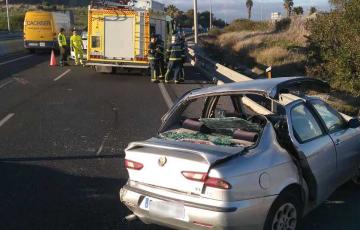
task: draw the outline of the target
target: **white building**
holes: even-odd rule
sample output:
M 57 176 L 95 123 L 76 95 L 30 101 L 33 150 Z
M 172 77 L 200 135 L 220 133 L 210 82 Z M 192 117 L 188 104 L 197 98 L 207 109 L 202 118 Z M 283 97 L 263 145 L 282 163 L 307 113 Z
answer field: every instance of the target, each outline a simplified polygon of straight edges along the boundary
M 272 12 L 271 15 L 271 21 L 273 22 L 280 21 L 282 18 L 282 16 L 280 12 Z

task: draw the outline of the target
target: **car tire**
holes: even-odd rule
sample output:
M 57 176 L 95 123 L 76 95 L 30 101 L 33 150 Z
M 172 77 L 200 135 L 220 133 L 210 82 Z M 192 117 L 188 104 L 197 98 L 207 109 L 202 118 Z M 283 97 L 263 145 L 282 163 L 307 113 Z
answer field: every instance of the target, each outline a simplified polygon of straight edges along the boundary
M 284 193 L 279 196 L 272 205 L 269 212 L 264 225 L 264 230 L 280 230 L 284 229 L 288 230 L 296 230 L 298 226 L 301 215 L 301 209 L 302 211 L 300 200 L 297 196 L 289 193 Z

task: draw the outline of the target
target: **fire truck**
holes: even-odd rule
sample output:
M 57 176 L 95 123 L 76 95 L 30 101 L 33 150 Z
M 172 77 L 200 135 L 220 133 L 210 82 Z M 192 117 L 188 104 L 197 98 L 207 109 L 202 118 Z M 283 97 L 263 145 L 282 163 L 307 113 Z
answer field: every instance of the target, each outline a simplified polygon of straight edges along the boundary
M 135 1 L 93 1 L 88 10 L 88 34 L 87 65 L 94 66 L 97 72 L 112 73 L 118 68 L 131 68 L 148 70 L 148 49 L 151 35 L 157 35 L 163 42 L 165 51 L 168 39 L 172 32 L 173 27 L 171 18 L 165 14 L 164 4 L 150 0 L 139 0 Z

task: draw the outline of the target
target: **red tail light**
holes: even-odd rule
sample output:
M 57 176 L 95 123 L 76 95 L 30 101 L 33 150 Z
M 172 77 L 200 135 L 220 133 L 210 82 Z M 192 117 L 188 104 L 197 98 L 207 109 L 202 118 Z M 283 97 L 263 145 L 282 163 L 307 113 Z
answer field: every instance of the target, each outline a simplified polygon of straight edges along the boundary
M 214 178 L 208 177 L 205 182 L 205 185 L 211 187 L 223 189 L 230 189 L 231 187 L 231 185 L 227 182 L 223 180 L 218 178 Z
M 209 178 L 207 173 L 191 172 L 187 171 L 183 171 L 182 174 L 184 177 L 190 180 L 196 181 L 203 182 L 206 186 L 211 187 L 222 189 L 230 189 L 231 187 L 231 185 L 229 183 L 222 179 L 210 177 Z
M 125 166 L 127 169 L 140 170 L 143 168 L 143 164 L 133 161 L 129 160 L 125 160 Z
M 190 180 L 197 181 L 199 181 L 204 182 L 207 176 L 207 173 L 192 172 L 184 171 L 182 173 L 184 177 Z

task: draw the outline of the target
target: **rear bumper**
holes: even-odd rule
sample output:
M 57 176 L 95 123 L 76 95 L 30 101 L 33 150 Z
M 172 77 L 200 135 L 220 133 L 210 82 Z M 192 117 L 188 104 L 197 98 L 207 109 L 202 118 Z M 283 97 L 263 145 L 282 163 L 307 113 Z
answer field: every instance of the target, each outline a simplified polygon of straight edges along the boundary
M 265 197 L 256 199 L 233 202 L 221 202 L 199 197 L 194 200 L 194 198 L 187 200 L 182 196 L 167 197 L 125 185 L 120 191 L 120 200 L 137 216 L 145 223 L 151 223 L 178 229 L 207 229 L 211 228 L 220 229 L 262 229 L 269 209 L 276 198 L 276 196 Z M 181 220 L 152 215 L 149 211 L 140 208 L 140 204 L 145 196 L 153 199 L 165 201 L 181 202 L 184 206 L 185 210 L 185 218 Z
M 143 69 L 147 69 L 149 68 L 149 64 L 147 63 L 140 63 L 122 62 L 113 62 L 115 63 L 109 62 L 105 62 L 89 60 L 88 61 L 87 65 L 94 66 L 103 66 L 107 67 L 124 68 L 128 68 Z
M 58 45 L 56 41 L 24 41 L 24 47 L 27 49 L 45 49 L 54 48 L 58 48 Z

